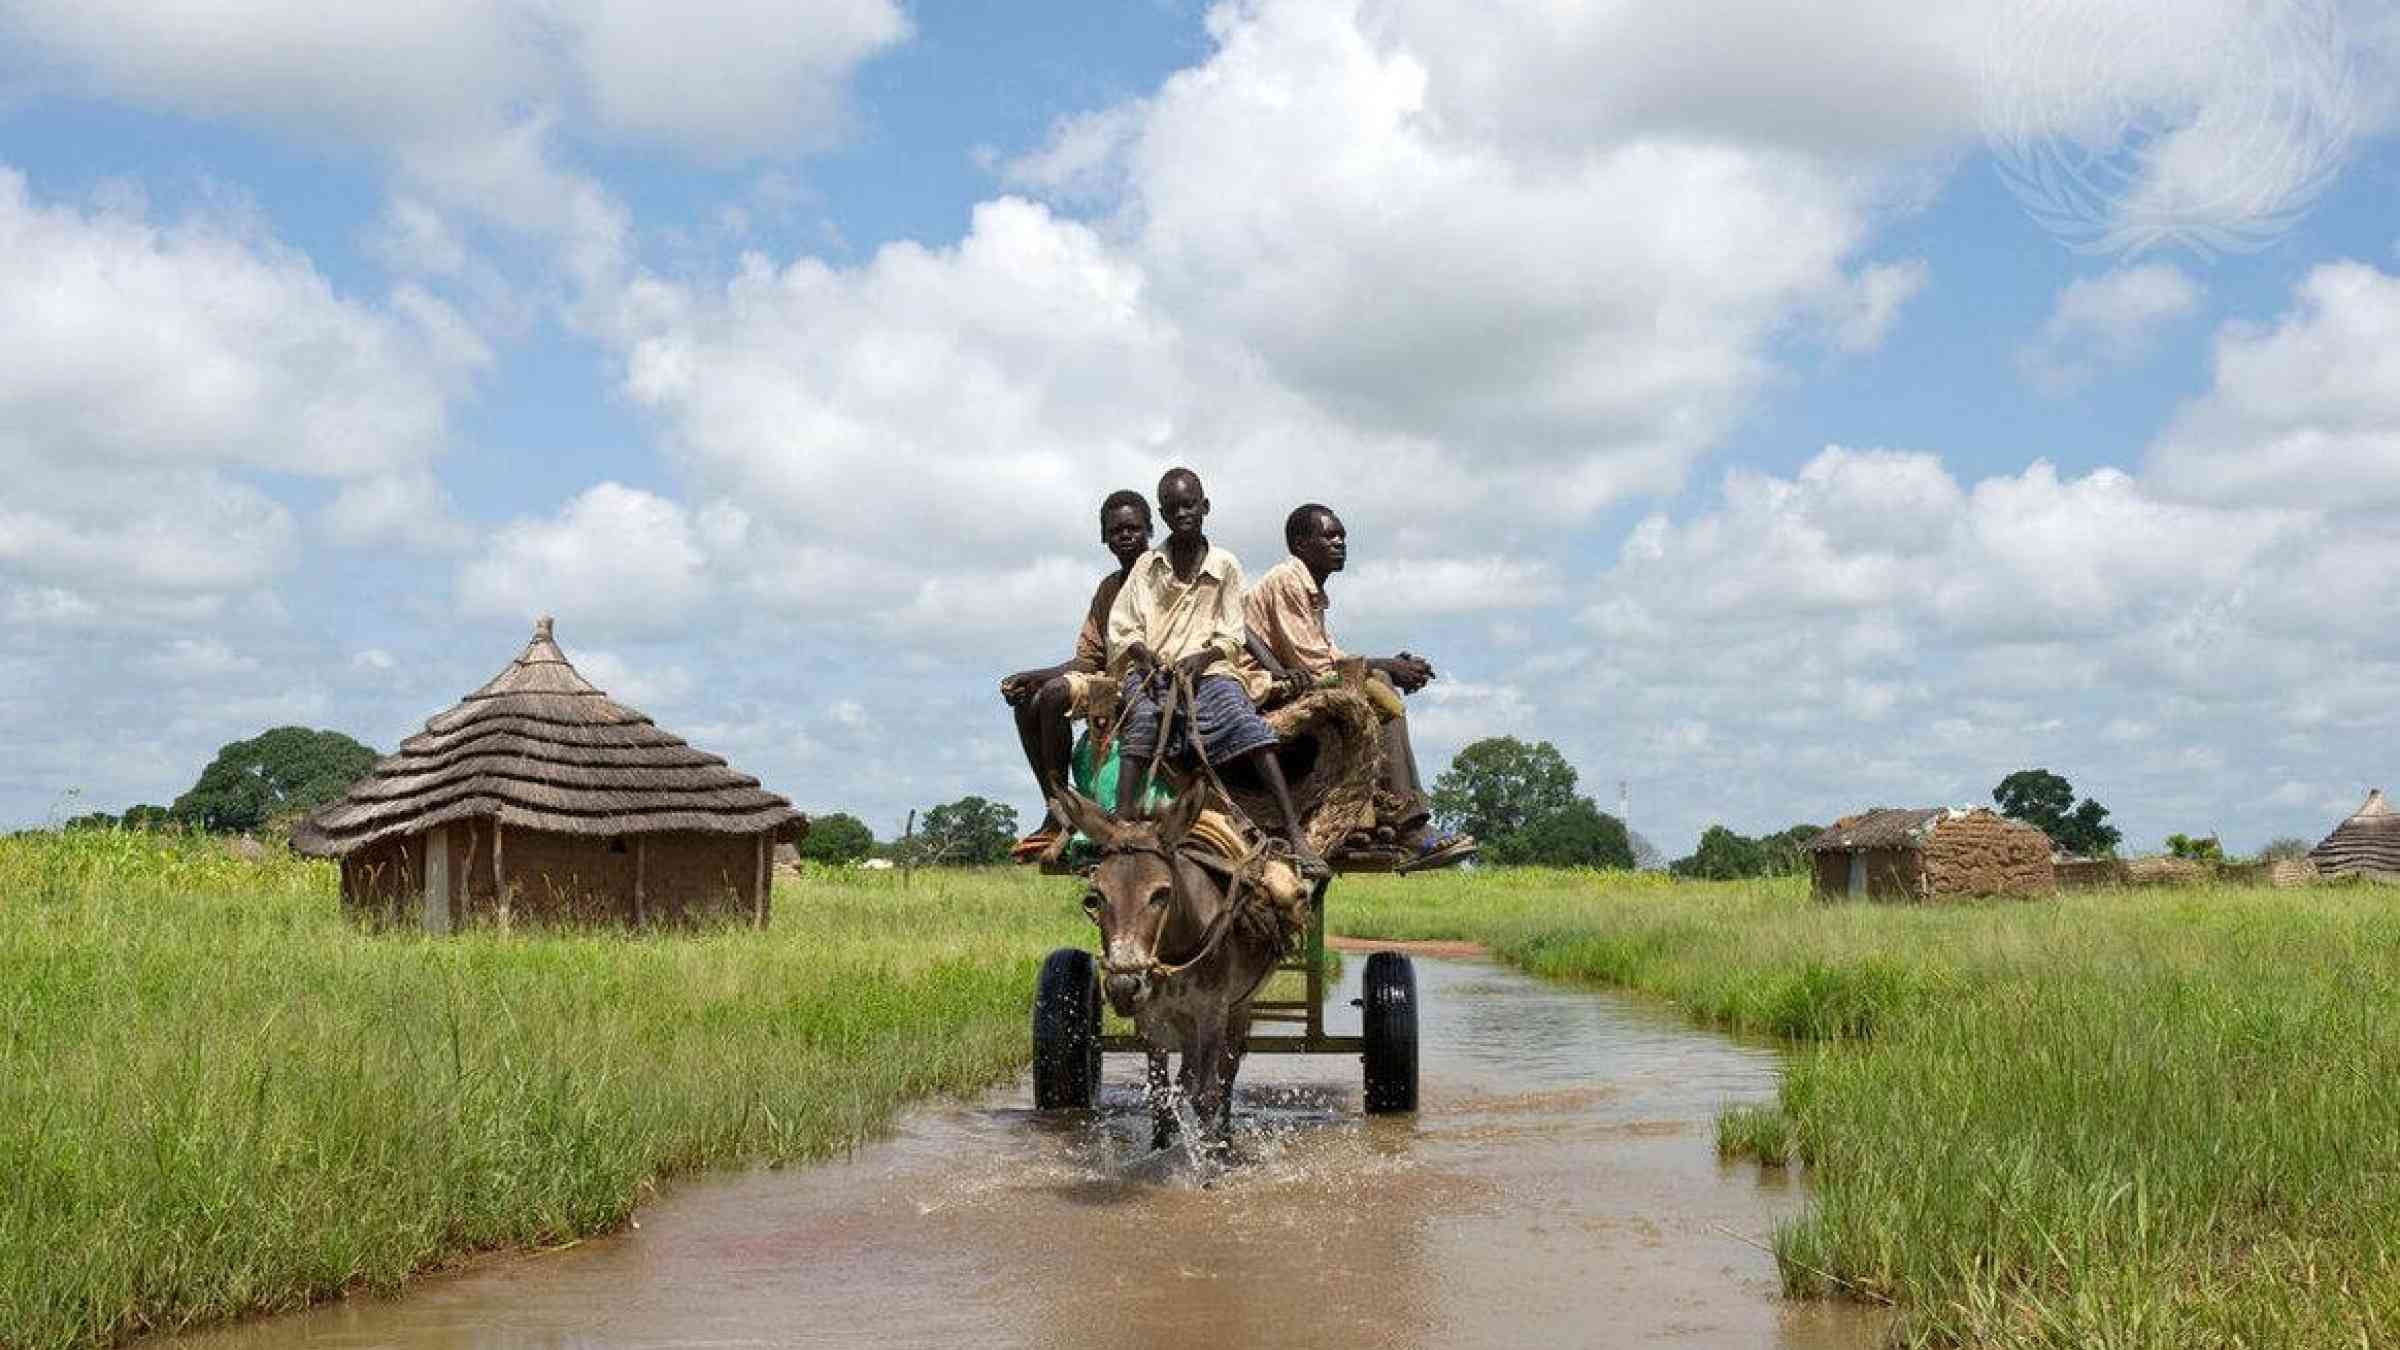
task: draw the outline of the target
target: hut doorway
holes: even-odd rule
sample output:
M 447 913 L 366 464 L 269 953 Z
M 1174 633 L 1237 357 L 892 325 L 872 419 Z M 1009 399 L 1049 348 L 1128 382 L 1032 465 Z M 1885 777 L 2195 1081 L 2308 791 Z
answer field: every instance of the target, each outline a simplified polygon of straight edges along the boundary
M 1867 898 L 1867 879 L 1866 856 L 1863 852 L 1853 852 L 1849 859 L 1848 884 L 1848 895 L 1851 900 L 1862 900 Z

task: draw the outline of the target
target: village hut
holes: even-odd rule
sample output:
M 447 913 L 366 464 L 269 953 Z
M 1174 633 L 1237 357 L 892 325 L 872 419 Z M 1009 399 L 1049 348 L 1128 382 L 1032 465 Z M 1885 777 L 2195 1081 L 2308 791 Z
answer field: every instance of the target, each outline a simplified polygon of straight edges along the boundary
M 1988 808 L 1877 809 L 1841 819 L 1803 846 L 1811 857 L 1815 894 L 1821 899 L 1861 899 L 1922 901 L 1951 896 L 2049 893 L 2056 889 L 2051 842 L 2039 828 L 2001 816 Z
M 766 924 L 775 845 L 804 837 L 808 821 L 785 800 L 607 696 L 577 673 L 555 641 L 551 619 L 544 617 L 524 652 L 489 682 L 431 720 L 336 802 L 311 813 L 293 833 L 295 850 L 340 860 L 344 908 L 353 914 L 420 923 L 429 932 L 444 932 L 481 918 L 506 926 L 513 917 L 646 923 L 728 916 Z
M 2393 812 L 2380 788 L 2372 790 L 2364 804 L 2309 853 L 2308 859 L 2324 877 L 2355 875 L 2383 881 L 2400 881 L 2400 813 Z

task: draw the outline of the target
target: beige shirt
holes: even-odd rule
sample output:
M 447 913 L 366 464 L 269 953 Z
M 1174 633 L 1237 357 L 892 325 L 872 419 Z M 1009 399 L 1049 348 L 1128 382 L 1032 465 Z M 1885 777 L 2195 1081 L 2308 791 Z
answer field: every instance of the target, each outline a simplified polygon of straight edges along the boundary
M 1346 655 L 1331 638 L 1324 619 L 1331 600 L 1304 564 L 1296 557 L 1288 558 L 1266 571 L 1245 595 L 1244 616 L 1247 629 L 1284 666 L 1314 675 L 1329 670 Z
M 1123 676 L 1127 649 L 1138 640 L 1163 664 L 1172 664 L 1204 648 L 1218 651 L 1222 663 L 1212 671 L 1234 675 L 1254 704 L 1266 694 L 1272 682 L 1264 670 L 1246 658 L 1242 599 L 1244 591 L 1242 570 L 1236 556 L 1212 544 L 1190 584 L 1179 582 L 1165 549 L 1151 550 L 1136 562 L 1118 594 L 1109 616 L 1106 643 L 1111 672 Z

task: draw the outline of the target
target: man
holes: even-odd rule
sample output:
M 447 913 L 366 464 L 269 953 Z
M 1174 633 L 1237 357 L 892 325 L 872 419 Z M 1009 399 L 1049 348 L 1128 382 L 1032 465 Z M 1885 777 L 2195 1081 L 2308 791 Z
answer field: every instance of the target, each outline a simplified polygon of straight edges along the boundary
M 1045 815 L 1039 825 L 1015 844 L 1011 857 L 1022 863 L 1038 858 L 1065 828 L 1050 805 L 1068 785 L 1072 718 L 1090 716 L 1114 688 L 1107 673 L 1106 634 L 1109 615 L 1129 570 L 1148 551 L 1154 523 L 1148 501 L 1137 491 L 1119 489 L 1104 500 L 1099 513 L 1101 541 L 1118 562 L 1116 570 L 1099 579 L 1069 660 L 1056 666 L 1019 672 L 1002 679 L 999 692 L 1012 708 L 1021 744 L 1045 802 Z
M 1247 662 L 1242 612 L 1243 575 L 1237 558 L 1209 543 L 1203 529 L 1210 505 L 1199 477 L 1187 468 L 1175 468 L 1162 477 L 1158 490 L 1159 514 L 1169 531 L 1165 547 L 1146 554 L 1132 566 L 1110 613 L 1107 643 L 1112 672 L 1120 676 L 1126 705 L 1115 813 L 1128 820 L 1147 785 L 1149 764 L 1166 734 L 1161 699 L 1176 674 L 1193 678 L 1193 706 L 1184 714 L 1211 766 L 1248 761 L 1280 811 L 1294 858 L 1309 872 L 1321 872 L 1323 864 L 1308 847 L 1281 766 L 1273 753 L 1277 738 L 1255 707 L 1270 685 L 1268 673 Z
M 1250 639 L 1265 650 L 1270 668 L 1285 668 L 1309 679 L 1328 674 L 1345 655 L 1331 637 L 1325 618 L 1330 602 L 1324 583 L 1347 564 L 1347 531 L 1338 516 L 1328 507 L 1308 502 L 1287 516 L 1285 537 L 1290 556 L 1264 573 L 1245 597 L 1244 620 Z M 1403 712 L 1396 712 L 1384 721 L 1384 789 L 1402 805 L 1398 825 L 1411 832 L 1404 842 L 1416 852 L 1417 866 L 1437 866 L 1464 860 L 1478 849 L 1471 835 L 1442 835 L 1426 825 L 1426 802 Z M 1403 651 L 1392 657 L 1367 659 L 1367 669 L 1401 693 L 1414 693 L 1436 676 L 1429 662 Z M 1403 709 L 1398 696 L 1386 694 L 1380 701 L 1391 709 Z

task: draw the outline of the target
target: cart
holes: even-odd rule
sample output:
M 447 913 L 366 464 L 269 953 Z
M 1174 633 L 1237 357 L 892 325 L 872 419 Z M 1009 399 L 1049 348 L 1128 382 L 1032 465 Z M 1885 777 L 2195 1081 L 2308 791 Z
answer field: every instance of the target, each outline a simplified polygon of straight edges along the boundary
M 1331 879 L 1316 886 L 1304 941 L 1295 955 L 1275 969 L 1305 977 L 1303 998 L 1253 1001 L 1247 1054 L 1356 1054 L 1363 1062 L 1363 1106 L 1370 1115 L 1415 1112 L 1418 1100 L 1418 1039 L 1416 983 L 1411 958 L 1398 952 L 1369 952 L 1361 979 L 1361 1035 L 1333 1035 L 1325 1027 L 1325 901 Z M 1103 1033 L 1098 960 L 1090 949 L 1067 947 L 1052 951 L 1041 969 L 1032 1005 L 1035 1106 L 1043 1110 L 1087 1109 L 1096 1101 L 1104 1054 L 1149 1052 L 1139 1035 Z M 1335 872 L 1371 869 L 1345 866 L 1336 860 Z

